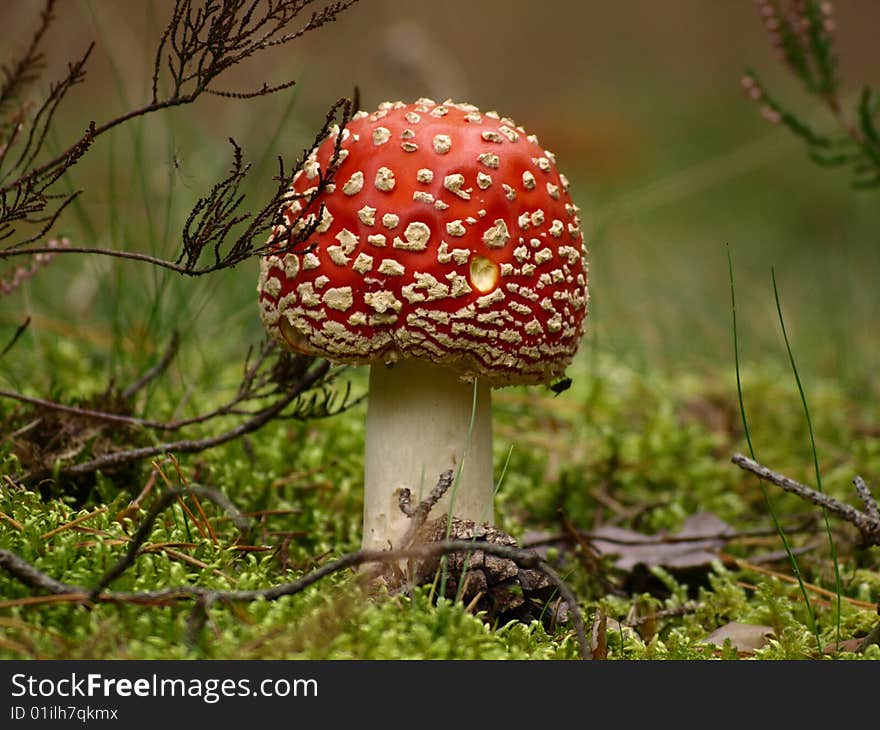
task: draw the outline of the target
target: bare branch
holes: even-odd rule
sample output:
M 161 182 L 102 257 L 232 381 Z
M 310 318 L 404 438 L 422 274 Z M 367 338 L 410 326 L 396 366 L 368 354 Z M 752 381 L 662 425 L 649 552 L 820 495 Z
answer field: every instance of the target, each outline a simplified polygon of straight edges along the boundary
M 192 485 L 185 488 L 174 488 L 166 490 L 155 502 L 132 538 L 126 553 L 99 581 L 90 594 L 93 601 L 100 592 L 134 563 L 141 547 L 148 538 L 158 516 L 171 504 L 183 497 L 192 495 L 212 501 L 228 513 L 236 527 L 243 532 L 249 528 L 249 521 L 221 491 L 197 485 Z
M 82 594 L 82 601 L 88 597 L 88 590 L 58 581 L 43 573 L 19 556 L 5 549 L 0 549 L 0 567 L 23 584 L 55 595 L 68 594 Z
M 313 416 L 315 410 L 334 408 L 335 401 L 332 393 L 324 391 L 320 401 L 314 391 L 322 385 L 330 370 L 330 362 L 303 356 L 292 357 L 287 353 L 281 353 L 281 359 L 289 358 L 295 361 L 288 373 L 275 362 L 271 371 L 262 375 L 254 381 L 262 391 L 252 390 L 236 397 L 235 403 L 247 399 L 268 399 L 267 404 L 248 414 L 245 420 L 228 430 L 209 436 L 193 439 L 181 439 L 109 452 L 80 463 L 59 463 L 33 470 L 20 478 L 19 482 L 35 482 L 53 475 L 71 478 L 92 474 L 98 470 L 122 466 L 168 453 L 196 453 L 230 442 L 259 429 L 274 419 L 290 417 L 304 420 Z M 66 406 L 1 390 L 0 397 L 12 397 L 18 400 L 98 420 L 113 421 L 160 430 L 166 424 L 105 412 Z M 187 425 L 234 413 L 230 408 L 222 408 L 188 421 Z M 274 397 L 269 397 L 268 389 L 274 390 Z M 291 406 L 294 413 L 286 413 Z M 343 408 L 349 405 L 343 400 Z
M 192 0 L 176 0 L 171 16 L 159 40 L 155 57 L 151 101 L 100 124 L 91 122 L 84 134 L 53 158 L 36 165 L 57 112 L 70 89 L 85 78 L 85 69 L 93 44 L 73 63 L 60 81 L 52 85 L 27 128 L 22 113 L 0 123 L 0 166 L 8 162 L 13 143 L 19 144 L 17 159 L 0 174 L 0 241 L 19 235 L 0 256 L 39 254 L 43 247 L 28 247 L 46 235 L 78 192 L 59 194 L 52 191 L 53 185 L 79 161 L 97 137 L 138 117 L 192 103 L 205 93 L 240 99 L 270 95 L 291 87 L 294 80 L 273 84 L 266 82 L 253 91 L 230 92 L 212 88 L 212 84 L 228 69 L 269 47 L 287 44 L 332 21 L 357 1 L 335 2 L 312 14 L 306 23 L 295 32 L 288 29 L 312 0 L 205 0 L 195 8 Z M 241 163 L 241 151 L 236 149 L 233 173 L 202 200 L 187 222 L 184 253 L 178 263 L 109 249 L 83 248 L 76 251 L 137 260 L 193 276 L 232 266 L 267 247 L 256 248 L 252 241 L 272 229 L 281 194 L 275 196 L 271 210 L 263 209 L 253 217 L 239 211 L 244 197 L 237 192 L 247 170 Z M 0 87 L 0 112 L 4 111 L 23 86 L 37 79 L 43 59 L 39 47 L 52 21 L 54 1 L 50 0 L 41 16 L 41 22 L 26 53 L 5 72 L 5 81 Z M 233 227 L 251 221 L 224 256 L 219 252 Z M 214 262 L 197 270 L 196 263 L 204 248 L 214 248 Z M 279 180 L 279 187 L 286 189 L 297 168 Z M 164 96 L 159 89 L 164 78 L 170 87 Z M 29 226 L 31 233 L 18 233 L 21 226 Z M 192 230 L 191 226 L 197 219 L 201 225 Z
M 118 395 L 124 407 L 117 410 L 99 409 L 77 405 L 71 405 L 27 395 L 16 391 L 0 389 L 0 397 L 34 406 L 37 410 L 61 413 L 89 422 L 113 423 L 138 429 L 151 430 L 154 443 L 160 440 L 160 434 L 172 432 L 225 417 L 245 417 L 245 433 L 259 427 L 268 409 L 275 406 L 282 408 L 273 418 L 277 420 L 309 420 L 337 414 L 349 409 L 360 402 L 361 398 L 351 398 L 350 383 L 340 393 L 327 388 L 326 377 L 329 367 L 314 380 L 304 381 L 313 362 L 312 358 L 292 355 L 278 349 L 274 342 L 266 340 L 253 363 L 247 363 L 236 394 L 228 401 L 213 409 L 188 418 L 166 421 L 137 417 L 124 411 L 132 395 L 132 385 Z M 139 449 L 124 449 L 112 452 L 113 460 L 101 462 L 105 466 L 116 466 L 156 455 Z M 167 365 L 174 351 L 174 340 L 158 365 L 150 369 L 135 385 L 141 387 L 146 380 L 157 376 Z M 171 451 L 176 445 L 187 444 L 189 451 L 212 447 L 204 439 L 200 441 L 179 440 L 152 447 Z M 47 467 L 25 475 L 19 480 L 27 482 L 46 473 Z M 60 475 L 71 475 L 70 469 L 62 467 Z M 53 468 L 57 458 L 50 458 Z M 236 438 L 231 431 L 228 436 Z
M 184 225 L 182 250 L 176 261 L 169 261 L 145 254 L 104 248 L 68 246 L 57 249 L 47 246 L 23 246 L 36 238 L 30 238 L 0 252 L 0 260 L 18 256 L 31 256 L 48 252 L 101 255 L 141 262 L 189 276 L 205 275 L 234 266 L 252 257 L 271 250 L 277 253 L 293 252 L 309 238 L 320 223 L 321 215 L 311 213 L 317 199 L 334 178 L 339 158 L 341 133 L 328 170 L 321 173 L 314 190 L 307 198 L 300 216 L 301 221 L 312 215 L 312 221 L 298 227 L 294 235 L 283 214 L 284 203 L 289 201 L 289 189 L 295 175 L 302 167 L 309 152 L 337 128 L 341 130 L 351 117 L 351 101 L 342 97 L 331 107 L 312 145 L 304 150 L 294 166 L 287 172 L 280 158 L 275 194 L 255 213 L 241 212 L 245 198 L 239 191 L 251 166 L 243 164 L 241 149 L 232 139 L 233 161 L 229 173 L 195 204 Z M 213 261 L 199 265 L 206 250 L 213 251 Z M 3 236 L 3 220 L 0 214 L 0 240 Z M 242 227 L 231 242 L 232 232 L 236 227 Z M 0 189 L 0 203 L 4 195 Z
M 410 520 L 409 526 L 401 541 L 401 545 L 409 546 L 426 521 L 432 509 L 453 484 L 454 476 L 452 469 L 443 472 L 427 497 L 420 502 L 415 508 L 411 506 L 411 491 L 407 488 L 401 488 L 398 498 L 398 505 L 401 510 Z
M 15 345 L 27 329 L 32 321 L 29 315 L 23 323 L 19 325 L 9 342 L 4 347 L 0 353 L 0 359 L 2 359 Z
M 0 130 L 5 131 L 8 125 L 7 116 L 9 109 L 20 97 L 26 87 L 38 80 L 43 66 L 43 55 L 40 49 L 44 37 L 54 17 L 54 7 L 57 0 L 47 0 L 43 10 L 40 15 L 40 22 L 26 50 L 21 56 L 2 68 L 3 81 L 0 85 Z M 13 120 L 12 125 L 16 124 L 18 120 Z
M 251 92 L 238 92 L 215 90 L 209 89 L 207 93 L 221 97 L 239 100 L 244 100 L 276 93 L 283 90 L 290 88 L 295 85 L 296 80 L 292 80 L 271 86 L 264 83 L 259 90 Z
M 176 355 L 180 342 L 179 332 L 175 328 L 172 332 L 168 346 L 159 361 L 152 367 L 148 370 L 136 381 L 123 390 L 122 395 L 123 399 L 130 399 L 138 392 L 153 380 L 164 373 Z
M 859 530 L 864 545 L 880 545 L 880 519 L 869 510 L 866 514 L 849 505 L 775 471 L 737 452 L 730 460 L 739 467 L 756 475 L 761 478 L 778 486 L 784 490 L 825 509 L 852 524 Z
M 859 496 L 865 507 L 867 515 L 872 519 L 880 523 L 880 509 L 876 500 L 871 493 L 869 488 L 861 476 L 857 476 L 853 479 L 853 483 Z
M 44 574 L 10 551 L 0 549 L 0 566 L 25 585 L 44 590 L 59 596 L 68 595 L 72 601 L 79 603 L 95 602 L 128 603 L 143 605 L 164 605 L 186 599 L 201 600 L 207 604 L 218 602 L 250 602 L 262 600 L 272 600 L 295 595 L 325 578 L 342 570 L 368 564 L 387 564 L 409 559 L 424 560 L 474 550 L 474 542 L 470 540 L 447 540 L 427 543 L 391 551 L 361 550 L 346 554 L 293 581 L 261 589 L 245 590 L 213 590 L 198 586 L 188 585 L 141 592 L 90 591 L 82 587 L 64 584 Z M 573 591 L 555 570 L 535 553 L 509 546 L 490 543 L 479 543 L 479 549 L 484 553 L 513 561 L 520 567 L 538 570 L 550 580 L 567 604 L 583 660 L 590 657 L 582 613 Z

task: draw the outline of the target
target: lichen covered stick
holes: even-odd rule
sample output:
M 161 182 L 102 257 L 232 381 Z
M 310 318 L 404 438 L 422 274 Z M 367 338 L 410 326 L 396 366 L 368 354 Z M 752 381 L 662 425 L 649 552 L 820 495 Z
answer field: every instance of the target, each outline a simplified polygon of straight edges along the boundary
M 440 473 L 450 468 L 460 471 L 457 483 L 434 509 L 479 523 L 493 520 L 491 387 L 547 383 L 562 375 L 576 352 L 583 332 L 588 300 L 584 240 L 566 177 L 557 170 L 554 156 L 511 120 L 466 104 L 420 99 L 413 103 L 383 103 L 375 113 L 358 112 L 341 132 L 337 129 L 311 153 L 294 182 L 278 229 L 279 251 L 261 258 L 259 293 L 261 319 L 274 338 L 289 348 L 343 363 L 371 365 L 365 453 L 364 548 L 396 548 L 409 523 L 398 507 L 397 490 L 427 491 Z M 280 253 L 283 243 L 310 230 L 306 244 Z M 318 191 L 320 175 L 335 166 L 333 180 Z

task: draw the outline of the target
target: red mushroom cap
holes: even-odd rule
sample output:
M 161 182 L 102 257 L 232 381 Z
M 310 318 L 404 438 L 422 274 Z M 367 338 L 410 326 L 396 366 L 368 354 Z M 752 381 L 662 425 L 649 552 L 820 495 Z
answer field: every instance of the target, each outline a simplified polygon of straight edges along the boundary
M 274 338 L 293 349 L 343 363 L 362 364 L 420 357 L 457 370 L 465 378 L 481 377 L 494 386 L 547 382 L 561 375 L 573 357 L 583 333 L 588 298 L 583 237 L 566 178 L 557 171 L 554 156 L 511 120 L 469 105 L 421 99 L 412 104 L 384 102 L 375 113 L 358 112 L 343 131 L 334 179 L 311 201 L 321 173 L 332 165 L 339 134 L 338 128 L 314 150 L 293 183 L 283 229 L 277 228 L 274 235 L 291 235 L 322 218 L 301 253 L 269 254 L 262 259 L 259 287 L 262 320 Z

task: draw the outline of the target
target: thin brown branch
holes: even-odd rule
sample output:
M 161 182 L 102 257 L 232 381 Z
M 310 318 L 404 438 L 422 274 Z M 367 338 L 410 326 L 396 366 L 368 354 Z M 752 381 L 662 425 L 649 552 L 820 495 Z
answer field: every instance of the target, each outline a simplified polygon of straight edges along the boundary
M 31 84 L 39 78 L 39 73 L 43 65 L 43 54 L 40 48 L 44 37 L 54 18 L 54 7 L 57 0 L 47 0 L 40 14 L 40 22 L 32 37 L 27 49 L 9 65 L 3 68 L 3 82 L 0 86 L 0 115 L 4 115 L 11 104 L 20 97 L 25 87 Z M 0 128 L 6 120 L 0 118 Z M 17 126 L 17 120 L 12 123 Z
M 58 581 L 43 573 L 21 557 L 10 551 L 0 548 L 0 567 L 20 582 L 29 587 L 56 595 L 73 594 L 82 594 L 82 599 L 87 599 L 89 592 L 85 589 Z
M 35 254 L 50 252 L 99 255 L 136 261 L 167 269 L 180 274 L 191 275 L 209 274 L 224 267 L 216 266 L 210 266 L 202 270 L 194 272 L 185 266 L 169 261 L 141 253 L 96 247 L 69 247 L 62 249 L 55 249 L 43 246 L 36 246 L 24 248 L 16 248 L 0 251 L 0 259 L 4 259 L 23 255 L 27 256 Z
M 296 80 L 289 80 L 289 81 L 270 86 L 264 83 L 260 89 L 252 92 L 239 92 L 215 90 L 207 89 L 207 93 L 221 97 L 239 100 L 244 100 L 275 93 L 290 88 L 296 84 Z
M 23 481 L 37 481 L 55 474 L 68 477 L 75 477 L 94 473 L 99 470 L 139 461 L 168 453 L 194 453 L 203 451 L 237 439 L 260 428 L 274 419 L 282 416 L 284 410 L 305 393 L 318 385 L 326 376 L 330 368 L 330 363 L 326 361 L 319 361 L 292 385 L 291 389 L 235 427 L 221 433 L 199 439 L 184 439 L 156 444 L 149 446 L 111 452 L 85 462 L 36 471 L 25 475 Z
M 428 543 L 392 551 L 361 550 L 346 554 L 293 581 L 261 589 L 243 590 L 213 590 L 198 586 L 187 585 L 142 592 L 96 592 L 62 583 L 42 573 L 21 558 L 7 550 L 0 549 L 0 566 L 25 585 L 59 595 L 72 594 L 71 601 L 82 603 L 94 602 L 127 603 L 143 605 L 162 605 L 187 599 L 208 602 L 250 602 L 262 600 L 277 600 L 283 597 L 296 595 L 325 578 L 342 570 L 368 564 L 387 564 L 409 559 L 423 560 L 463 552 L 473 551 L 474 543 L 469 540 L 450 540 Z M 583 659 L 590 659 L 590 654 L 581 609 L 572 590 L 553 568 L 536 554 L 522 549 L 490 543 L 480 543 L 479 549 L 487 554 L 510 560 L 524 568 L 538 570 L 548 578 L 566 602 Z M 103 584 L 116 577 L 128 567 L 129 563 L 111 575 L 104 576 Z M 133 540 L 129 549 L 132 553 Z
M 142 418 L 125 413 L 64 404 L 0 388 L 0 398 L 8 398 L 33 406 L 37 409 L 64 413 L 76 418 L 126 426 L 151 432 L 152 445 L 144 448 L 124 449 L 104 454 L 101 458 L 71 466 L 62 466 L 59 475 L 87 474 L 99 468 L 124 464 L 175 451 L 200 451 L 242 436 L 260 427 L 270 420 L 303 420 L 321 418 L 347 410 L 362 400 L 350 397 L 350 383 L 336 392 L 328 388 L 325 380 L 331 366 L 326 361 L 316 365 L 314 358 L 292 355 L 279 349 L 275 343 L 267 339 L 261 346 L 257 357 L 250 363 L 250 353 L 237 392 L 225 403 L 209 411 L 187 418 L 165 421 Z M 161 442 L 161 435 L 225 417 L 239 419 L 239 427 L 210 438 L 195 440 L 180 439 Z M 36 468 L 21 477 L 20 482 L 32 481 L 49 475 L 48 463 L 43 469 Z M 154 376 L 172 354 L 174 341 L 160 361 L 147 375 Z M 124 407 L 127 400 L 124 393 L 121 397 Z M 10 437 L 24 432 L 20 429 Z
M 224 71 L 260 50 L 271 46 L 287 44 L 306 33 L 334 20 L 337 16 L 356 2 L 335 3 L 320 14 L 314 14 L 304 29 L 291 34 L 278 36 L 279 32 L 302 10 L 288 0 L 279 4 L 292 10 L 274 30 L 251 42 L 243 52 L 230 56 L 228 52 L 211 45 L 209 38 L 213 35 L 216 41 L 222 34 L 221 28 L 230 28 L 230 22 L 240 10 L 241 3 L 226 3 L 221 11 L 215 0 L 207 0 L 203 14 L 193 16 L 191 0 L 177 0 L 170 20 L 158 44 L 153 84 L 154 94 L 152 101 L 95 127 L 93 137 L 97 137 L 132 119 L 174 107 L 189 104 L 209 90 L 207 85 Z M 194 64 L 199 68 L 188 77 L 182 72 L 173 74 L 176 81 L 195 80 L 194 88 L 186 94 L 181 89 L 183 83 L 175 83 L 173 93 L 163 100 L 158 100 L 158 83 L 161 54 L 169 38 L 182 34 L 190 38 L 177 52 L 179 65 L 183 68 Z M 59 166 L 82 143 L 80 139 L 55 157 L 34 170 L 34 173 L 42 174 Z M 243 28 L 229 44 L 230 48 L 247 41 L 255 33 L 255 29 Z M 197 38 L 204 26 L 204 21 L 213 15 L 217 17 L 218 10 L 222 14 L 217 18 L 215 27 L 207 34 L 208 38 Z M 264 85 L 267 93 L 290 87 L 290 81 L 276 86 Z M 9 191 L 23 181 L 19 179 L 1 188 L 0 192 Z M 247 98 L 253 95 L 249 92 L 241 92 Z M 203 61 L 208 55 L 212 56 L 210 62 Z M 271 8 L 266 17 L 272 14 Z
M 303 252 L 296 247 L 304 244 L 320 223 L 322 210 L 310 224 L 302 226 L 295 236 L 291 236 L 285 219 L 281 212 L 294 176 L 302 167 L 310 151 L 324 140 L 335 126 L 342 129 L 350 118 L 352 106 L 348 99 L 341 98 L 329 109 L 323 125 L 316 135 L 312 146 L 303 151 L 293 168 L 286 171 L 280 158 L 275 194 L 255 213 L 235 213 L 243 207 L 245 197 L 238 191 L 250 168 L 243 163 L 241 148 L 232 140 L 233 162 L 227 176 L 212 187 L 208 194 L 198 199 L 185 222 L 182 234 L 183 248 L 175 262 L 142 253 L 97 247 L 66 247 L 62 249 L 25 245 L 42 236 L 54 222 L 60 212 L 36 235 L 0 251 L 0 259 L 51 252 L 99 255 L 141 262 L 188 276 L 202 276 L 235 266 L 243 261 L 271 250 L 276 253 Z M 306 217 L 318 196 L 333 181 L 339 157 L 341 138 L 340 133 L 329 169 L 322 173 L 302 212 L 302 218 Z M 206 249 L 214 252 L 213 261 L 198 266 Z M 229 242 L 233 229 L 241 226 L 242 230 Z M 0 214 L 0 232 L 6 223 Z M 0 199 L 6 194 L 0 188 Z M 98 132 L 93 131 L 90 141 Z
M 398 505 L 400 509 L 410 520 L 409 526 L 401 541 L 401 545 L 408 546 L 426 521 L 432 509 L 452 485 L 454 478 L 452 469 L 443 472 L 429 494 L 414 508 L 411 503 L 411 491 L 407 488 L 401 488 L 398 498 Z
M 679 536 L 673 535 L 646 536 L 642 539 L 631 539 L 572 528 L 564 532 L 538 537 L 523 541 L 523 547 L 534 548 L 568 542 L 576 542 L 580 539 L 587 540 L 600 540 L 607 543 L 623 545 L 643 546 L 675 544 L 713 541 L 732 542 L 750 537 L 758 537 L 779 535 L 776 528 L 761 528 L 733 531 L 728 529 L 706 534 Z M 787 534 L 809 530 L 814 521 L 810 520 L 805 523 L 798 524 L 783 528 Z
M 32 317 L 28 316 L 23 323 L 19 325 L 9 342 L 4 347 L 0 353 L 0 359 L 2 359 L 15 345 L 30 325 Z
M 197 485 L 193 485 L 185 488 L 171 488 L 162 493 L 152 506 L 132 538 L 126 553 L 114 566 L 110 568 L 98 582 L 92 593 L 93 598 L 134 563 L 143 545 L 151 533 L 154 523 L 158 517 L 170 504 L 178 502 L 183 496 L 200 496 L 215 503 L 228 513 L 236 526 L 243 531 L 247 529 L 250 523 L 248 519 L 242 515 L 232 502 L 221 492 L 217 490 Z
M 45 409 L 66 413 L 71 415 L 109 422 L 113 422 L 133 426 L 157 427 L 162 422 L 154 422 L 122 414 L 118 414 L 75 406 L 71 406 L 40 398 L 25 395 L 16 391 L 0 389 L 0 398 L 5 398 Z
M 122 395 L 123 399 L 130 399 L 152 381 L 163 374 L 168 367 L 178 351 L 180 340 L 179 332 L 175 328 L 172 332 L 168 346 L 158 362 L 133 383 L 123 390 Z
M 229 92 L 212 88 L 213 83 L 232 67 L 270 47 L 287 44 L 334 20 L 358 0 L 331 3 L 312 15 L 300 30 L 288 30 L 311 0 L 271 0 L 262 4 L 245 0 L 205 0 L 196 7 L 191 0 L 176 0 L 171 16 L 157 44 L 150 101 L 102 123 L 91 122 L 85 133 L 47 161 L 37 164 L 58 111 L 71 88 L 82 81 L 93 44 L 69 67 L 66 75 L 51 87 L 28 127 L 22 119 L 4 125 L 5 143 L 0 144 L 0 156 L 5 163 L 13 142 L 18 140 L 17 161 L 8 168 L 0 188 L 0 241 L 14 236 L 20 223 L 32 227 L 20 239 L 7 246 L 7 255 L 37 254 L 42 247 L 26 248 L 47 234 L 78 192 L 61 195 L 52 192 L 52 186 L 76 164 L 97 138 L 134 119 L 192 103 L 206 93 L 241 99 L 270 95 L 291 87 L 293 80 L 272 84 L 264 82 L 254 91 Z M 240 212 L 244 197 L 237 190 L 248 168 L 240 166 L 240 151 L 236 152 L 235 174 L 213 189 L 191 216 L 184 232 L 186 263 L 168 261 L 145 255 L 98 248 L 82 248 L 75 251 L 136 260 L 188 275 L 206 274 L 234 265 L 277 244 L 276 240 L 255 248 L 253 242 L 272 229 L 282 192 L 273 199 L 271 209 L 264 208 L 255 215 Z M 26 82 L 35 79 L 43 57 L 38 48 L 53 18 L 51 1 L 42 14 L 42 21 L 28 50 L 6 75 L 6 83 L 0 87 L 0 106 Z M 222 256 L 220 251 L 233 227 L 247 222 L 245 229 Z M 216 260 L 200 268 L 196 267 L 202 252 L 213 248 Z M 286 190 L 296 169 L 280 178 L 279 187 Z M 166 78 L 170 85 L 166 94 L 160 94 L 160 82 Z M 197 219 L 199 225 L 191 230 L 190 224 Z
M 873 628 L 859 643 L 855 650 L 856 653 L 863 653 L 871 646 L 875 644 L 880 645 L 880 622 L 873 627 Z
M 880 509 L 876 500 L 871 493 L 869 488 L 861 476 L 857 476 L 853 479 L 853 483 L 860 498 L 864 504 L 867 515 L 880 523 Z
M 863 545 L 880 545 L 880 519 L 868 512 L 862 512 L 850 505 L 827 495 L 771 469 L 737 452 L 730 460 L 736 465 L 778 486 L 784 490 L 825 509 L 855 526 L 861 534 Z

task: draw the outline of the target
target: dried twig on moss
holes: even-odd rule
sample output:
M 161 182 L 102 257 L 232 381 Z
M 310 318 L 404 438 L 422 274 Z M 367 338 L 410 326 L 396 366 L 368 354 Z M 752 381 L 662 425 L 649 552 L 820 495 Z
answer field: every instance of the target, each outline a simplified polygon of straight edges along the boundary
M 141 548 L 148 538 L 158 516 L 171 504 L 176 502 L 183 497 L 192 495 L 210 500 L 225 510 L 231 517 L 236 527 L 243 531 L 248 529 L 249 521 L 221 491 L 197 485 L 191 485 L 185 488 L 175 488 L 167 489 L 154 503 L 130 542 L 128 551 L 99 581 L 90 594 L 93 601 L 100 592 L 134 563 Z
M 203 605 L 219 602 L 251 602 L 261 600 L 272 600 L 295 595 L 325 578 L 342 570 L 368 564 L 384 564 L 409 559 L 427 559 L 458 553 L 474 551 L 474 543 L 469 540 L 447 540 L 391 551 L 361 550 L 346 554 L 293 581 L 262 589 L 246 590 L 213 590 L 190 585 L 140 592 L 122 592 L 104 591 L 96 595 L 84 587 L 65 584 L 46 575 L 12 552 L 0 548 L 0 566 L 23 584 L 78 603 L 99 602 L 161 606 L 187 599 L 195 599 Z M 513 561 L 519 566 L 540 571 L 553 583 L 568 606 L 572 623 L 583 658 L 590 658 L 583 621 L 576 597 L 570 588 L 554 569 L 533 552 L 507 546 L 485 543 L 479 547 L 485 553 Z
M 156 606 L 191 599 L 196 602 L 188 626 L 188 636 L 192 639 L 206 622 L 208 609 L 217 602 L 250 602 L 260 600 L 276 600 L 283 597 L 296 595 L 326 577 L 343 570 L 369 564 L 387 565 L 405 560 L 429 560 L 452 554 L 472 554 L 476 548 L 483 553 L 510 561 L 523 568 L 539 571 L 549 580 L 566 603 L 583 658 L 590 658 L 582 614 L 573 591 L 551 566 L 534 552 L 507 545 L 469 540 L 445 540 L 422 543 L 391 551 L 361 550 L 346 554 L 290 582 L 255 590 L 215 590 L 189 585 L 139 592 L 118 592 L 105 590 L 110 584 L 132 566 L 152 531 L 155 521 L 167 507 L 183 496 L 193 495 L 209 499 L 230 514 L 238 528 L 243 531 L 249 527 L 248 519 L 219 491 L 199 486 L 167 489 L 153 505 L 130 541 L 125 555 L 99 579 L 92 589 L 63 583 L 41 572 L 28 562 L 11 551 L 0 549 L 0 567 L 24 585 L 76 603 L 127 603 Z M 443 473 L 432 491 L 432 495 L 442 495 L 451 484 L 450 473 Z M 414 518 L 430 510 L 418 508 L 431 502 L 430 495 L 419 507 L 409 510 Z
M 880 622 L 874 626 L 874 627 L 858 644 L 854 651 L 857 653 L 864 653 L 871 645 L 880 645 Z
M 209 607 L 218 602 L 250 602 L 260 600 L 276 600 L 283 597 L 296 595 L 326 577 L 343 570 L 369 564 L 385 565 L 405 560 L 429 560 L 452 554 L 471 554 L 476 549 L 485 554 L 508 560 L 523 568 L 539 571 L 549 580 L 566 603 L 583 659 L 590 657 L 582 615 L 575 594 L 557 572 L 536 553 L 507 545 L 469 540 L 446 540 L 422 543 L 391 551 L 361 550 L 343 555 L 293 581 L 261 589 L 245 590 L 215 590 L 189 585 L 139 592 L 118 592 L 105 590 L 108 586 L 134 564 L 158 517 L 167 507 L 182 496 L 193 494 L 212 500 L 232 515 L 236 525 L 243 530 L 248 526 L 247 519 L 220 493 L 202 486 L 167 490 L 152 507 L 130 542 L 125 555 L 90 589 L 61 582 L 45 574 L 11 551 L 0 549 L 0 567 L 24 585 L 78 603 L 107 602 L 157 606 L 189 599 L 196 601 L 188 629 L 190 639 L 205 624 Z M 448 486 L 445 473 L 435 487 L 441 494 Z M 422 513 L 413 510 L 414 515 Z
M 859 495 L 865 506 L 865 512 L 794 480 L 759 463 L 737 452 L 730 460 L 739 467 L 756 475 L 761 478 L 778 486 L 784 490 L 825 509 L 842 519 L 854 525 L 859 530 L 863 545 L 880 545 L 880 520 L 877 503 L 860 476 L 853 480 Z
M 196 453 L 227 443 L 257 430 L 271 421 L 280 419 L 309 420 L 338 413 L 353 406 L 359 400 L 351 399 L 349 388 L 339 393 L 327 387 L 331 366 L 329 362 L 282 351 L 272 342 L 266 341 L 254 361 L 247 363 L 237 392 L 229 401 L 210 411 L 189 418 L 166 422 L 136 417 L 123 413 L 68 405 L 28 396 L 12 391 L 0 390 L 0 398 L 10 398 L 33 406 L 39 411 L 59 412 L 88 424 L 119 424 L 152 434 L 150 445 L 137 447 L 119 447 L 78 463 L 47 457 L 44 463 L 33 465 L 29 471 L 16 477 L 18 483 L 34 483 L 53 475 L 70 478 L 92 474 L 101 469 L 114 468 L 152 458 L 167 453 Z M 165 434 L 212 421 L 223 417 L 234 417 L 241 420 L 237 425 L 209 436 L 163 440 Z

